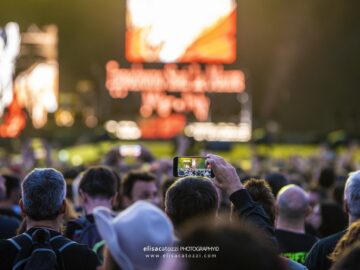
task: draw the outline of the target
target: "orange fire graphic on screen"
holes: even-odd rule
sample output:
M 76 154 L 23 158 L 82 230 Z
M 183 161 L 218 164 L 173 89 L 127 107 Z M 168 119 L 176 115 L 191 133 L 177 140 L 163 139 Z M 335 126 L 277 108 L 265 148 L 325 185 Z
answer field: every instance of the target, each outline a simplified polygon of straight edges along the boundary
M 220 63 L 226 64 L 233 63 L 236 58 L 236 0 L 127 0 L 126 58 L 129 62 L 160 62 L 164 63 L 179 62 Z

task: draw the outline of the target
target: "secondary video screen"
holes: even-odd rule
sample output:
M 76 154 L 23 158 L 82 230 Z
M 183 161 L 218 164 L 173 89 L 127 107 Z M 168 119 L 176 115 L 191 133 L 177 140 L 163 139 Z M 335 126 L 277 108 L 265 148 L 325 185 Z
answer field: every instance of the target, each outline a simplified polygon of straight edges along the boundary
M 178 175 L 179 177 L 192 176 L 199 176 L 211 178 L 212 177 L 212 173 L 211 169 L 208 164 L 207 166 L 206 163 L 206 158 L 200 157 L 182 157 L 178 158 Z

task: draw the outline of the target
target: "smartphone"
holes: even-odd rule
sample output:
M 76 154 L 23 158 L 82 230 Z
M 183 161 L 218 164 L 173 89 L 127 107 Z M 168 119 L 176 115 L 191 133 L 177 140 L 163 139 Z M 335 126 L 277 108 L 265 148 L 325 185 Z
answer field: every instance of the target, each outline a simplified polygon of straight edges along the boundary
M 197 176 L 205 177 L 209 178 L 214 177 L 213 171 L 210 167 L 210 165 L 206 164 L 206 157 L 194 156 L 190 156 L 192 157 L 175 157 L 173 160 L 173 175 L 176 177 Z
M 121 156 L 126 157 L 139 157 L 141 153 L 141 146 L 139 145 L 123 145 L 119 147 L 119 151 Z

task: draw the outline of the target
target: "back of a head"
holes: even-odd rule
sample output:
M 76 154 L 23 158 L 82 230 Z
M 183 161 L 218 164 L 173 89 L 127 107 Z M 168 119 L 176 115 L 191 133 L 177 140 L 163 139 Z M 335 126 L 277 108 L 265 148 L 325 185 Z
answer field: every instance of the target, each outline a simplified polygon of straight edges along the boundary
M 211 220 L 204 219 L 199 225 L 194 223 L 191 231 L 184 235 L 183 239 L 180 243 L 180 247 L 208 247 L 215 250 L 205 252 L 216 255 L 210 259 L 192 256 L 190 255 L 196 255 L 201 252 L 190 251 L 186 260 L 184 269 L 189 270 L 215 270 L 222 269 L 233 270 L 237 269 L 256 270 L 278 270 L 285 269 L 277 256 L 275 250 L 270 247 L 266 241 L 263 241 L 263 237 L 262 233 L 252 229 L 248 224 L 216 224 Z
M 21 186 L 19 177 L 15 176 L 16 175 L 4 174 L 3 177 L 4 177 L 6 181 L 5 180 L 6 190 L 6 198 L 9 199 L 12 195 L 13 191 L 18 192 L 20 191 L 20 186 Z
M 331 270 L 356 270 L 360 269 L 360 243 L 357 243 L 357 244 L 348 248 L 336 263 L 332 266 Z
M 269 217 L 272 224 L 274 223 L 275 219 L 275 198 L 268 183 L 265 180 L 261 179 L 250 179 L 244 183 L 244 185 L 247 190 L 250 194 L 253 200 L 261 204 L 263 207 L 266 213 Z
M 265 178 L 271 188 L 272 191 L 275 197 L 276 197 L 280 189 L 289 184 L 289 182 L 283 174 L 279 173 L 269 173 Z
M 35 169 L 26 176 L 22 184 L 22 197 L 25 214 L 33 220 L 51 220 L 56 218 L 59 214 L 60 209 L 65 199 L 66 193 L 66 185 L 65 180 L 62 174 L 56 170 L 51 168 L 44 169 Z
M 131 198 L 132 192 L 133 187 L 137 181 L 151 182 L 155 182 L 156 180 L 156 176 L 151 173 L 145 171 L 133 170 L 124 176 L 123 181 L 123 195 L 128 197 Z
M 161 186 L 161 192 L 163 203 L 165 203 L 165 199 L 167 190 L 169 189 L 172 184 L 176 181 L 176 178 L 174 177 L 170 177 L 166 178 L 162 183 Z
M 321 237 L 325 237 L 333 234 L 343 230 L 347 227 L 348 221 L 346 215 L 343 210 L 342 207 L 335 203 L 331 201 L 326 201 L 321 203 L 320 204 L 321 225 L 318 230 Z
M 360 171 L 356 171 L 356 172 L 351 173 L 348 178 L 345 185 L 344 195 L 344 199 L 346 203 L 348 208 L 349 214 L 354 219 L 359 219 L 360 217 Z
M 214 184 L 208 179 L 200 177 L 183 177 L 172 184 L 166 193 L 165 204 L 165 210 L 172 221 L 175 227 L 178 227 L 191 219 L 200 215 L 211 214 L 215 214 L 218 207 L 218 195 Z
M 102 198 L 107 199 L 112 197 L 115 195 L 120 179 L 113 170 L 108 167 L 104 166 L 98 166 L 96 167 L 92 167 L 86 170 L 83 175 L 80 182 L 79 189 L 93 198 Z
M 325 169 L 321 170 L 319 178 L 319 186 L 324 188 L 327 189 L 328 189 L 333 186 L 334 182 L 335 184 L 336 176 L 333 168 L 323 168 Z
M 278 212 L 279 217 L 290 221 L 294 221 L 299 220 L 303 221 L 307 213 L 309 205 L 308 197 L 305 191 L 301 188 L 295 185 L 287 185 L 280 190 L 277 196 L 277 200 Z

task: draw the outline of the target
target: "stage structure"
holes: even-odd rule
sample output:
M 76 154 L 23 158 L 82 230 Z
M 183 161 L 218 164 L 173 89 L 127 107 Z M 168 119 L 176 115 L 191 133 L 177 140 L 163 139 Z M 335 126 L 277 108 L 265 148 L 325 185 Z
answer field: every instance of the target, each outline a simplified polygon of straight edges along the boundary
M 130 64 L 129 68 L 122 66 L 117 62 L 111 59 L 106 65 L 106 85 L 111 97 L 126 100 L 130 93 L 138 93 L 141 97 L 141 104 L 139 110 L 140 119 L 136 122 L 122 121 L 115 119 L 109 121 L 104 125 L 108 131 L 115 134 L 121 139 L 130 139 L 128 134 L 120 131 L 124 129 L 124 123 L 134 131 L 132 139 L 145 138 L 170 138 L 183 133 L 200 141 L 248 141 L 251 137 L 252 120 L 251 111 L 251 99 L 246 87 L 245 73 L 238 69 L 229 69 L 228 65 L 235 63 L 237 54 L 236 45 L 236 24 L 237 4 L 235 0 L 127 0 L 126 7 L 126 40 L 125 55 L 126 59 Z M 237 101 L 237 108 L 236 118 L 232 117 L 231 121 L 225 121 L 218 116 L 224 114 L 228 105 L 224 95 L 231 95 L 232 102 Z
M 17 137 L 26 126 L 26 117 L 30 118 L 34 127 L 37 129 L 41 128 L 46 124 L 48 113 L 54 113 L 58 107 L 58 75 L 57 46 L 58 42 L 57 33 L 57 28 L 54 24 L 46 26 L 41 29 L 35 25 L 31 25 L 28 30 L 20 34 L 18 23 L 10 22 L 1 30 L 0 49 L 0 105 L 0 137 Z

